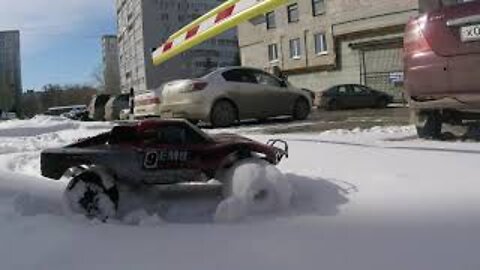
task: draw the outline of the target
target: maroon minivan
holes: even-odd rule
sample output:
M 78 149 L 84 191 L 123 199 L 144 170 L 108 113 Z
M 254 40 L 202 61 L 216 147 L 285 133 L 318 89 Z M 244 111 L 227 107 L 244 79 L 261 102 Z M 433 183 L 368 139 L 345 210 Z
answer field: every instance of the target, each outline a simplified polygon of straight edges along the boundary
M 464 124 L 468 121 L 480 120 L 480 0 L 420 0 L 420 7 L 426 11 L 418 17 L 413 19 L 407 24 L 404 41 L 405 87 L 405 95 L 408 100 L 412 113 L 412 119 L 416 125 L 419 137 L 426 138 L 438 138 L 441 134 L 443 123 L 458 124 Z

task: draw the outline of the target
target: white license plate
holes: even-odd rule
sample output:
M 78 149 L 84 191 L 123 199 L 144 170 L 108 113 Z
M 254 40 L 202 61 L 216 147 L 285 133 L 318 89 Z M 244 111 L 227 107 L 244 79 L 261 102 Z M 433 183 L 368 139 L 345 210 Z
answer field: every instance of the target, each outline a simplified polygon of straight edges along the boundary
M 475 41 L 480 40 L 480 24 L 476 25 L 472 25 L 463 27 L 462 26 L 460 30 L 461 36 L 461 40 L 464 42 Z
M 173 112 L 162 112 L 161 114 L 161 118 L 167 119 L 169 118 L 173 118 L 174 114 L 173 116 Z

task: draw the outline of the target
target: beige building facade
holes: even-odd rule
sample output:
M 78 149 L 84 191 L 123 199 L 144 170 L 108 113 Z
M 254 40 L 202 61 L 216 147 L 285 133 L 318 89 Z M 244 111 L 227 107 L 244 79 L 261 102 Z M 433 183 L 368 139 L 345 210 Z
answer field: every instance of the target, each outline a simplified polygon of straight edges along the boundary
M 271 70 L 273 66 L 277 66 L 288 75 L 290 82 L 297 86 L 311 89 L 315 91 L 321 91 L 336 84 L 351 83 L 365 84 L 377 89 L 387 91 L 399 96 L 403 78 L 402 50 L 403 30 L 409 18 L 418 14 L 418 0 L 299 0 L 290 2 L 263 17 L 252 20 L 239 26 L 239 37 L 242 65 Z

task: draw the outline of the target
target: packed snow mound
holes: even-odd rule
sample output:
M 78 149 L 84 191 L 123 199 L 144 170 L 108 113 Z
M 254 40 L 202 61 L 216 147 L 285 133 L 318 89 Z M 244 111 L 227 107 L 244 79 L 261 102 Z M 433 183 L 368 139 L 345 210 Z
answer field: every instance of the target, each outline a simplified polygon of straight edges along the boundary
M 21 120 L 9 121 L 5 123 L 0 123 L 0 137 L 29 137 L 41 135 L 43 134 L 57 132 L 63 130 L 72 129 L 76 129 L 81 125 L 62 117 L 44 116 L 37 116 L 33 118 L 28 120 Z
M 356 142 L 370 142 L 382 140 L 382 141 L 389 140 L 403 140 L 401 139 L 410 140 L 417 138 L 416 130 L 414 126 L 396 126 L 382 127 L 378 126 L 366 129 L 357 128 L 349 130 L 350 129 L 342 129 L 325 131 L 321 133 L 318 137 L 328 139 L 333 138 L 338 140 L 340 137 L 343 141 Z
M 290 205 L 292 194 L 292 188 L 291 184 L 285 176 L 274 166 L 264 160 L 252 158 L 240 161 L 225 172 L 220 177 L 220 181 L 224 183 L 226 191 L 227 199 L 220 203 L 215 214 L 214 219 L 219 222 L 223 222 L 240 220 L 249 214 L 255 214 L 272 212 L 282 210 L 286 210 Z
M 58 181 L 54 182 L 40 177 L 35 177 L 18 174 L 0 170 L 0 203 L 6 206 L 10 205 L 15 213 L 25 216 L 33 216 L 41 214 L 56 215 L 63 215 L 62 204 L 62 194 L 65 186 L 64 183 Z

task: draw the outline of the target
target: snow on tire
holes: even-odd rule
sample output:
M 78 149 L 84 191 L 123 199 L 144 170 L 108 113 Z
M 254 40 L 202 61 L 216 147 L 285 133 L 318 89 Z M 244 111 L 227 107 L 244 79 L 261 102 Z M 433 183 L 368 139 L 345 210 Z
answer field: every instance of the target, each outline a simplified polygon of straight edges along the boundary
M 218 179 L 224 184 L 224 196 L 227 198 L 219 204 L 215 215 L 215 221 L 233 221 L 238 220 L 249 214 L 260 214 L 288 208 L 291 196 L 291 186 L 286 178 L 276 167 L 265 161 L 260 159 L 253 158 L 242 160 L 220 175 L 222 179 Z
M 89 218 L 95 218 L 105 222 L 106 221 L 111 218 L 115 218 L 118 204 L 118 191 L 113 184 L 113 179 L 107 174 L 94 167 L 95 168 L 88 169 L 72 177 L 64 193 L 65 211 L 70 214 L 82 214 Z

